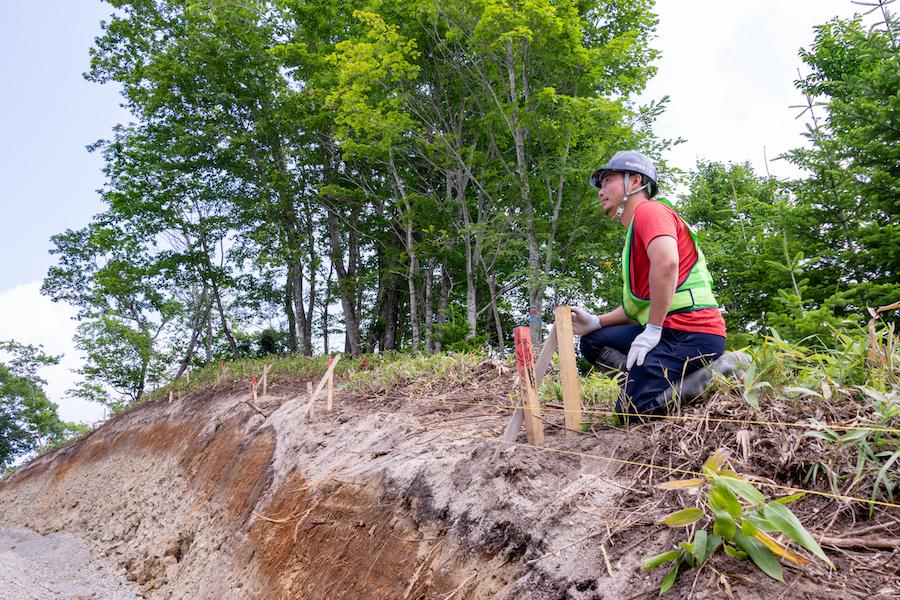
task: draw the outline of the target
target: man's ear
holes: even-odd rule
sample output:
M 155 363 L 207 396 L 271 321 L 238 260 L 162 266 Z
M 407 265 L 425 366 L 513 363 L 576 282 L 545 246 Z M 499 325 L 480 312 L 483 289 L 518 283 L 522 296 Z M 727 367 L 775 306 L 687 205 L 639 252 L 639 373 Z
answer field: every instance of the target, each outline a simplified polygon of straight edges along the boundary
M 636 190 L 642 185 L 643 177 L 640 173 L 631 173 L 629 177 L 629 190 Z

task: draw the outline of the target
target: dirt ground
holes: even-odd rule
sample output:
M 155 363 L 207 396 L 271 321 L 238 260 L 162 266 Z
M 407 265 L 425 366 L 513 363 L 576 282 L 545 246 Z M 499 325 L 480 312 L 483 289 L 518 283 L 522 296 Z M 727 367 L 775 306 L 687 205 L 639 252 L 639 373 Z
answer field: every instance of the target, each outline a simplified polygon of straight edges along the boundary
M 28 529 L 16 527 L 0 528 L 0 598 L 12 600 L 54 600 L 59 598 L 109 600 L 136 600 L 140 597 L 129 583 L 122 577 L 117 575 L 104 563 L 91 560 L 87 545 L 81 539 L 66 533 L 54 533 L 42 536 Z
M 85 540 L 95 561 L 130 581 L 142 596 L 150 598 L 501 598 L 570 599 L 655 597 L 664 572 L 639 570 L 644 557 L 670 549 L 676 532 L 656 522 L 671 510 L 668 498 L 639 483 L 646 476 L 636 469 L 578 455 L 632 456 L 647 442 L 639 427 L 627 432 L 607 427 L 586 435 L 563 431 L 548 413 L 546 452 L 516 445 L 493 457 L 510 412 L 499 406 L 513 388 L 513 378 L 485 367 L 459 386 L 362 398 L 339 388 L 333 413 L 319 406 L 315 418 L 305 418 L 305 382 L 281 383 L 257 402 L 265 417 L 244 402 L 248 395 L 237 383 L 185 394 L 174 401 L 150 402 L 107 423 L 81 442 L 34 460 L 0 484 L 0 527 L 26 527 L 43 535 L 66 531 Z M 893 597 L 897 590 L 898 553 L 835 556 L 837 567 L 853 568 L 854 560 L 883 573 L 864 585 L 820 569 L 786 570 L 787 586 L 771 581 L 744 564 L 724 556 L 681 576 L 669 596 L 703 598 Z

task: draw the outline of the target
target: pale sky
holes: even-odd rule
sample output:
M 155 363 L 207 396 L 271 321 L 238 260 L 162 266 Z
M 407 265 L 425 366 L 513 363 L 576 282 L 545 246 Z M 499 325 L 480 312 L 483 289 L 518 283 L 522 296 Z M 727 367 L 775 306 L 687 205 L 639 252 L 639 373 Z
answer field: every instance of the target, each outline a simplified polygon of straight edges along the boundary
M 100 157 L 88 154 L 84 146 L 109 135 L 114 123 L 128 121 L 128 114 L 120 108 L 116 87 L 87 83 L 81 75 L 89 65 L 88 49 L 110 7 L 95 0 L 2 0 L 3 18 L 0 22 L 0 80 L 5 83 L 0 99 L 0 206 L 2 217 L 0 233 L 0 338 L 44 345 L 48 353 L 65 354 L 64 364 L 40 372 L 49 382 L 48 391 L 64 419 L 91 422 L 103 418 L 102 406 L 64 397 L 77 378 L 70 371 L 80 364 L 71 340 L 75 327 L 72 308 L 53 303 L 39 294 L 40 283 L 54 259 L 48 255 L 49 237 L 66 229 L 84 227 L 101 206 L 95 191 L 103 182 Z M 736 162 L 751 161 L 759 174 L 764 174 L 763 146 L 771 160 L 780 153 L 802 144 L 803 121 L 794 119 L 799 110 L 788 108 L 804 101 L 793 86 L 798 67 L 804 72 L 797 50 L 813 43 L 813 27 L 835 16 L 848 17 L 861 8 L 846 0 L 659 0 L 658 38 L 650 43 L 662 52 L 657 75 L 642 98 L 672 97 L 668 111 L 659 119 L 656 131 L 662 137 L 682 137 L 688 140 L 665 155 L 671 165 L 690 171 L 698 158 Z M 783 177 L 796 176 L 788 164 L 770 161 L 770 174 Z

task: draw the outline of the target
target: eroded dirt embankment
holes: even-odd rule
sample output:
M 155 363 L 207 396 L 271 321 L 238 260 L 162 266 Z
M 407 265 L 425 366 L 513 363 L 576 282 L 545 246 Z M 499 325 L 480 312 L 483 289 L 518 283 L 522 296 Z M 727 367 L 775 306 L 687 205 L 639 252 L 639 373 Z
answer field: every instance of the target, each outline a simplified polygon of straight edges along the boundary
M 27 527 L 42 533 L 66 531 L 87 539 L 95 558 L 123 571 L 150 598 L 587 598 L 628 596 L 639 558 L 660 543 L 645 542 L 609 557 L 609 568 L 596 541 L 628 515 L 617 507 L 622 490 L 605 464 L 562 455 L 538 454 L 513 448 L 494 461 L 494 441 L 506 423 L 508 412 L 485 406 L 449 405 L 417 398 L 372 402 L 338 392 L 335 411 L 304 420 L 305 396 L 298 386 L 277 388 L 259 402 L 265 418 L 243 402 L 246 393 L 224 387 L 187 394 L 173 402 L 150 402 L 107 423 L 79 443 L 36 459 L 0 484 L 0 525 Z M 613 430 L 603 439 L 548 432 L 557 446 L 591 451 L 600 443 L 611 450 L 625 439 Z M 477 402 L 482 391 L 471 389 L 454 397 Z

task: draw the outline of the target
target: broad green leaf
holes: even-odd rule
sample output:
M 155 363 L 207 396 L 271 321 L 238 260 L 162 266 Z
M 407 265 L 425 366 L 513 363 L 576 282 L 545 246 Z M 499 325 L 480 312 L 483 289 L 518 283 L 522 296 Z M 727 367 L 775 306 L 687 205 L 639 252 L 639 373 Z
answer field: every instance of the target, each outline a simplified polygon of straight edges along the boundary
M 719 535 L 713 534 L 708 536 L 707 541 L 706 556 L 708 557 L 713 555 L 718 548 L 722 543 L 722 537 Z
M 710 491 L 708 498 L 710 504 L 714 511 L 726 511 L 734 517 L 739 517 L 742 513 L 742 509 L 739 501 L 735 495 L 723 484 L 717 479 Z
M 759 399 L 757 395 L 754 391 L 749 389 L 745 389 L 743 396 L 745 400 L 752 408 L 758 412 L 760 411 Z
M 755 539 L 749 538 L 741 533 L 736 533 L 735 538 L 736 543 L 762 571 L 771 577 L 783 583 L 784 581 L 781 565 L 769 549 Z
M 701 564 L 707 559 L 707 551 L 708 535 L 706 531 L 702 529 L 698 529 L 695 533 L 692 544 L 693 552 L 697 564 Z
M 714 482 L 720 482 L 731 491 L 753 505 L 762 504 L 765 500 L 764 495 L 747 482 L 740 479 L 728 477 L 717 477 Z
M 771 502 L 764 509 L 764 514 L 767 520 L 776 526 L 783 533 L 832 567 L 834 568 L 833 564 L 810 534 L 790 509 L 778 502 Z
M 705 514 L 702 509 L 695 507 L 690 507 L 675 512 L 667 516 L 663 521 L 663 523 L 671 527 L 676 527 L 688 525 L 701 519 Z
M 717 535 L 729 540 L 733 539 L 736 532 L 736 525 L 733 519 L 729 513 L 722 511 L 716 512 L 716 518 L 714 523 L 713 532 Z
M 759 531 L 757 527 L 748 519 L 743 519 L 741 522 L 741 530 L 743 534 L 747 536 L 752 537 Z
M 757 529 L 768 532 L 776 532 L 780 530 L 773 524 L 761 516 L 760 512 L 755 511 L 745 516 L 744 519 L 751 522 Z
M 680 559 L 675 561 L 675 562 L 665 576 L 661 584 L 659 596 L 663 595 L 671 589 L 677 576 L 681 561 Z
M 681 555 L 681 551 L 677 550 L 671 550 L 648 558 L 641 568 L 644 570 L 651 570 L 665 563 L 676 559 Z
M 723 547 L 726 554 L 734 558 L 741 560 L 747 559 L 747 554 L 741 550 L 735 548 L 728 544 L 724 544 Z

